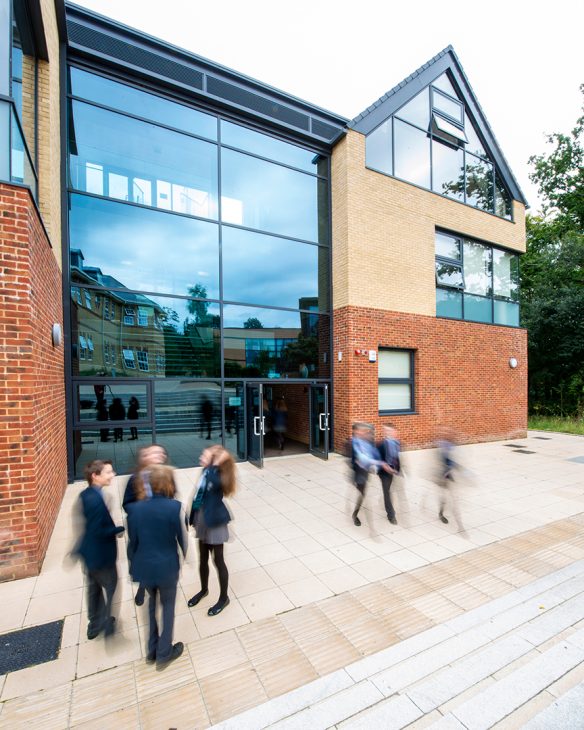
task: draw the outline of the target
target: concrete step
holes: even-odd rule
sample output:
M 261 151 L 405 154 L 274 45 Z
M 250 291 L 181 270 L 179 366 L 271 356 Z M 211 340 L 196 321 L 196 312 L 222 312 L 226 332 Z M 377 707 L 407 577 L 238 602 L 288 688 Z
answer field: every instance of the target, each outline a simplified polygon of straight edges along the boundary
M 563 677 L 576 675 L 584 665 L 584 561 L 579 561 L 519 589 L 336 672 L 327 685 L 323 678 L 222 723 L 216 728 L 276 728 L 280 730 L 341 728 L 345 729 L 402 728 L 423 719 L 424 727 L 484 730 L 488 728 L 521 727 L 526 720 L 540 718 L 534 728 L 553 727 L 584 728 L 583 714 L 576 714 L 584 698 L 570 687 L 557 698 L 547 690 L 558 685 Z M 553 725 L 554 718 L 572 717 L 575 724 Z

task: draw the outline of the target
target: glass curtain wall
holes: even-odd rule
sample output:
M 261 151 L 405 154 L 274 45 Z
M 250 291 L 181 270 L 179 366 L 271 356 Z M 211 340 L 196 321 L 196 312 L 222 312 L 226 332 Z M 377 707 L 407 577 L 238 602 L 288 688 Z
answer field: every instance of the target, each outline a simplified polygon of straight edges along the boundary
M 117 420 L 110 413 L 115 391 L 124 408 L 125 427 L 115 448 L 131 439 L 131 450 L 154 437 L 168 449 L 176 465 L 194 465 L 204 444 L 223 442 L 245 459 L 243 379 L 328 379 L 330 371 L 329 159 L 325 156 L 239 124 L 73 66 L 69 70 L 68 119 L 68 161 L 71 345 L 74 412 L 93 414 L 89 421 L 76 422 L 75 455 L 80 464 L 97 443 L 104 455 L 112 440 L 103 443 L 104 428 L 90 430 L 92 420 Z M 149 396 L 135 396 L 136 386 L 115 385 L 123 380 L 147 379 Z M 130 397 L 139 401 L 137 424 L 132 431 L 130 417 Z
M 401 179 L 509 220 L 512 218 L 512 201 L 492 160 L 481 141 L 476 127 L 459 98 L 448 75 L 444 73 L 369 134 L 366 143 L 366 166 L 372 169 Z

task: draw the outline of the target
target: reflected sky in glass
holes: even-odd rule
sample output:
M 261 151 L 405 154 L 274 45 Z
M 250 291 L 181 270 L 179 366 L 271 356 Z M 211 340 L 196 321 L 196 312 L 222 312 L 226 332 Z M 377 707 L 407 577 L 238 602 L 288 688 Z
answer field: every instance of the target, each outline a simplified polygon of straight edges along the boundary
M 115 81 L 71 67 L 70 72 L 71 94 L 111 107 L 173 127 L 214 140 L 217 138 L 217 118 L 213 116 L 187 107 L 183 105 Z
M 223 257 L 223 296 L 227 300 L 296 308 L 300 308 L 300 299 L 309 297 L 318 298 L 318 276 L 319 258 L 326 274 L 328 270 L 328 249 L 323 249 L 309 244 L 294 242 L 283 239 L 224 226 L 222 236 Z M 324 300 L 321 305 L 325 310 L 329 304 Z
M 219 275 L 218 228 L 216 224 L 80 195 L 71 195 L 70 226 L 70 246 L 72 250 L 79 249 L 84 254 L 84 267 L 99 267 L 105 275 L 114 276 L 125 288 L 189 296 L 189 289 L 198 284 L 204 287 L 209 298 L 219 298 Z
M 222 166 L 222 218 L 224 222 L 237 224 L 264 231 L 317 242 L 319 233 L 318 220 L 317 178 L 227 149 L 223 149 L 221 154 Z

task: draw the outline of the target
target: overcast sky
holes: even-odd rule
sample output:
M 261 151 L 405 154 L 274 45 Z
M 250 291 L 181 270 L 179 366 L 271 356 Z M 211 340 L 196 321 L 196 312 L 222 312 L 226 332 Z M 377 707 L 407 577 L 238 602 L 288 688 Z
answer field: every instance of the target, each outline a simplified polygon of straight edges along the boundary
M 288 3 L 275 0 L 163 0 L 76 0 L 79 4 L 344 116 L 352 118 L 450 43 L 454 48 L 503 151 L 533 211 L 538 209 L 537 191 L 529 180 L 528 156 L 546 151 L 545 134 L 570 131 L 580 113 L 582 102 L 579 85 L 584 82 L 584 2 L 580 0 L 492 0 L 482 3 L 424 0 L 397 2 L 378 0 L 297 0 Z

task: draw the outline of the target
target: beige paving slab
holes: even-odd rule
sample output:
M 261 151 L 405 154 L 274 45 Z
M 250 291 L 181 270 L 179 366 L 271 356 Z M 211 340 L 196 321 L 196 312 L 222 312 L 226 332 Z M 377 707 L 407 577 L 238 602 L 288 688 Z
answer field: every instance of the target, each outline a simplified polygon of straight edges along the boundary
M 294 639 L 279 618 L 271 618 L 248 625 L 237 630 L 237 636 L 248 658 L 254 666 L 275 657 L 282 659 L 295 649 Z
M 241 605 L 251 621 L 255 621 L 276 615 L 294 608 L 295 607 L 280 588 L 276 587 L 257 592 L 240 598 Z
M 77 647 L 69 647 L 60 651 L 58 659 L 10 673 L 6 677 L 2 691 L 1 701 L 3 701 L 44 690 L 54 688 L 72 681 L 76 675 Z
M 297 688 L 317 678 L 318 673 L 303 651 L 297 647 L 286 653 L 285 658 L 279 657 L 273 657 L 253 665 L 268 697 L 272 698 Z
M 140 720 L 140 727 L 144 730 L 168 730 L 169 728 L 192 729 L 207 728 L 210 723 L 208 714 L 204 703 L 199 685 L 195 683 L 190 683 L 159 695 L 155 698 L 140 703 L 138 707 Z
M 157 671 L 155 664 L 149 664 L 144 661 L 134 661 L 134 671 L 137 699 L 139 703 L 185 685 L 196 683 L 195 672 L 189 651 L 185 651 L 179 658 L 172 662 L 162 671 Z
M 298 558 L 291 558 L 279 561 L 266 565 L 264 568 L 265 572 L 269 575 L 276 585 L 281 586 L 285 584 L 295 582 L 303 579 L 312 577 L 313 572 L 307 567 L 305 563 Z M 334 556 L 331 557 L 336 560 Z
M 87 641 L 79 645 L 79 649 L 76 673 L 77 677 L 86 677 L 110 668 L 122 665 L 142 658 L 143 654 L 139 632 L 137 628 L 124 633 L 117 633 L 110 639 L 105 639 L 101 636 L 91 641 Z
M 138 705 L 132 705 L 94 719 L 71 726 L 75 730 L 103 730 L 107 728 L 115 728 L 115 730 L 134 730 L 140 727 Z
M 216 723 L 266 701 L 268 697 L 258 677 L 257 672 L 250 663 L 243 665 L 200 679 L 200 685 L 211 724 Z
M 331 590 L 315 576 L 311 576 L 282 585 L 282 590 L 292 603 L 297 607 L 309 604 L 333 594 Z
M 276 587 L 276 584 L 264 567 L 258 567 L 238 572 L 234 574 L 230 577 L 230 588 L 239 599 L 246 596 L 265 590 Z
M 68 682 L 52 689 L 47 689 L 5 702 L 0 719 L 0 728 L 6 728 L 6 730 L 28 730 L 35 727 L 41 717 L 43 729 L 52 730 L 61 730 L 68 726 L 72 688 L 72 683 Z
M 107 670 L 97 674 L 80 679 L 74 682 L 72 696 L 70 721 L 73 726 L 80 723 L 96 719 L 136 704 L 137 700 L 133 662 L 122 666 Z

